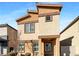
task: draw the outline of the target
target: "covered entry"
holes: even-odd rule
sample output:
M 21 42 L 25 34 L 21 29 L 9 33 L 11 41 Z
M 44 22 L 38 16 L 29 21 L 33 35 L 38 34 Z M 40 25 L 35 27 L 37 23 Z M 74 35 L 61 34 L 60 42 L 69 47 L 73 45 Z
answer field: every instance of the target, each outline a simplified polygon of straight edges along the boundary
M 60 54 L 59 50 L 60 52 L 59 48 L 60 49 L 59 45 L 60 47 L 59 42 L 59 36 L 58 35 L 54 36 L 56 35 L 50 35 L 46 36 L 39 36 L 40 40 L 39 38 L 39 55 L 46 56 L 59 56 Z
M 44 56 L 53 56 L 54 54 L 54 47 L 55 43 L 54 40 L 50 39 L 45 39 L 47 40 L 43 39 L 42 40 L 44 44 Z

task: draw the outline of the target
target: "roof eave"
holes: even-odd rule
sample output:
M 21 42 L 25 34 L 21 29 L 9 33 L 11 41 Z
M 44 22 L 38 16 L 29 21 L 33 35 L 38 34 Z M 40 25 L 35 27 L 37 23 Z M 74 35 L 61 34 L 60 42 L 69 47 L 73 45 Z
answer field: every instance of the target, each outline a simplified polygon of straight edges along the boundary
M 26 18 L 30 17 L 30 15 L 25 15 L 27 16 L 24 16 L 16 20 L 16 22 L 18 22 L 23 19 Z
M 37 4 L 36 7 L 37 5 L 37 9 L 38 11 L 38 7 L 50 7 L 55 8 L 59 8 L 60 12 L 62 8 L 62 5 L 58 4 Z
M 79 16 L 77 16 L 66 28 L 59 33 L 61 34 L 66 30 L 69 28 L 75 23 L 79 20 Z

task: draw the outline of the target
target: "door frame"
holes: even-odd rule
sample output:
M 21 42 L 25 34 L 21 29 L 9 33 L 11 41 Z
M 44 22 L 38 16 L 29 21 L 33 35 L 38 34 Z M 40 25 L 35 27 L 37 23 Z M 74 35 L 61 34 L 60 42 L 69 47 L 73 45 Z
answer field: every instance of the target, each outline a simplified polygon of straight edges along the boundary
M 54 54 L 54 47 L 53 40 L 48 39 L 48 41 L 46 38 L 44 41 L 43 39 L 44 47 L 44 55 L 47 56 L 53 56 Z M 51 48 L 52 46 L 51 51 L 47 51 L 49 52 L 51 53 L 47 53 L 50 55 L 45 55 L 46 51 L 45 50 L 45 44 L 47 43 L 51 43 Z

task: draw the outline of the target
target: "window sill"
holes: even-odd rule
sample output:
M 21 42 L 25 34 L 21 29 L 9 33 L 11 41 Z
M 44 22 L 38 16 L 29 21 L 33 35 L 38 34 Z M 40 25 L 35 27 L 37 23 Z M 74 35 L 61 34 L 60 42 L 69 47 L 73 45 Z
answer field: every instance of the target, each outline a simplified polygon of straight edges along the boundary
M 25 34 L 32 34 L 36 32 L 34 32 L 25 32 Z

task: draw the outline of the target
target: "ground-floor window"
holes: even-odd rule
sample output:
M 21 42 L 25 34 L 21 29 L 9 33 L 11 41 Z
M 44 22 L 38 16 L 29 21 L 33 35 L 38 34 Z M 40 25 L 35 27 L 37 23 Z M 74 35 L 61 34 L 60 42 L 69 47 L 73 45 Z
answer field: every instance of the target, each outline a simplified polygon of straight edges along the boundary
M 33 43 L 33 47 L 32 45 L 33 48 L 33 52 L 35 53 L 32 53 L 36 56 L 37 54 L 38 56 L 39 46 L 38 40 L 34 40 Z
M 19 44 L 19 50 L 20 52 L 24 52 L 25 50 L 25 42 L 24 41 L 20 41 Z

